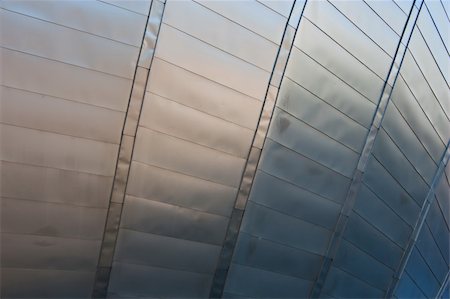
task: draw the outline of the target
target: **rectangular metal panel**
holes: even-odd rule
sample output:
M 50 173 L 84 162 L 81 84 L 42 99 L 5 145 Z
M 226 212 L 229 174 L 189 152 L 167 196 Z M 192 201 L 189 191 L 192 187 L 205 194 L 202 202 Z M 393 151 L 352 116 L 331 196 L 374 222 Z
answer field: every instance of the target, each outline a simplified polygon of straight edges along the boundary
M 155 56 L 180 66 L 222 84 L 248 95 L 258 99 L 263 99 L 265 95 L 266 89 L 269 79 L 270 73 L 237 58 L 227 53 L 222 51 L 167 25 L 162 24 L 158 41 L 158 46 L 156 50 Z
M 307 251 L 311 253 L 322 254 L 325 252 L 331 232 L 328 230 L 291 216 L 281 213 L 269 208 L 260 205 L 253 202 L 248 202 L 244 219 L 240 230 L 255 236 L 271 240 L 289 246 Z M 272 224 L 277 223 L 277 225 Z
M 21 298 L 25 297 L 34 298 L 56 298 L 71 297 L 86 298 L 90 296 L 92 289 L 92 283 L 96 272 L 86 272 L 42 269 L 27 269 L 1 268 L 2 284 L 2 297 L 11 298 Z
M 406 267 L 406 271 L 412 279 L 418 286 L 428 298 L 432 298 L 438 292 L 439 288 L 439 283 L 433 275 L 431 271 L 416 248 L 412 250 L 410 261 Z
M 224 185 L 237 188 L 240 182 L 240 175 L 245 164 L 245 160 L 237 157 L 202 146 L 174 137 L 141 127 L 137 133 L 136 141 L 134 149 L 133 160 L 147 164 L 193 176 Z
M 3 85 L 70 100 L 91 104 L 124 112 L 126 108 L 131 86 L 131 80 L 94 71 L 46 59 L 17 52 L 1 48 L 3 67 L 9 71 L 3 73 Z
M 396 144 L 415 169 L 429 186 L 431 184 L 436 170 L 437 166 L 433 160 L 424 148 L 421 142 L 414 133 L 403 118 L 396 106 L 391 103 L 388 107 L 386 111 L 382 126 L 384 130 Z
M 220 215 L 227 216 L 231 213 L 237 189 L 193 177 L 155 167 L 149 166 L 140 163 L 132 162 L 129 180 L 127 187 L 127 194 L 133 195 L 137 197 L 146 198 L 188 208 Z
M 37 166 L 1 161 L 1 192 L 2 196 L 7 197 L 70 204 L 78 206 L 101 207 L 107 207 L 112 184 L 112 177 L 102 176 L 91 174 Z
M 427 194 L 429 187 L 422 177 L 418 174 L 414 168 L 398 148 L 390 137 L 384 130 L 380 130 L 373 148 L 373 154 L 377 159 L 385 168 L 399 183 L 418 204 L 421 205 Z
M 139 264 L 160 267 L 177 270 L 194 271 L 198 273 L 213 273 L 215 268 L 220 251 L 220 246 L 213 245 L 158 235 L 145 233 L 124 229 L 119 232 L 116 248 L 115 260 L 132 264 Z
M 396 211 L 391 209 L 388 205 L 374 194 L 368 187 L 363 184 L 360 189 L 359 193 L 355 202 L 354 210 L 360 216 L 370 223 L 402 248 L 406 248 L 408 240 L 413 228 L 400 218 Z
M 336 140 L 344 144 L 358 152 L 362 150 L 363 142 L 367 133 L 367 129 L 350 118 L 340 111 L 308 91 L 285 76 L 281 87 L 277 102 L 277 106 L 293 115 L 308 124 Z
M 235 252 L 233 256 L 233 263 L 256 268 L 307 280 L 313 280 L 316 274 L 313 270 L 319 268 L 322 258 L 320 255 L 313 254 L 308 252 L 274 242 L 270 240 L 257 237 L 241 232 L 237 240 Z
M 342 240 L 337 254 L 333 262 L 334 267 L 338 268 L 352 275 L 362 281 L 383 291 L 387 289 L 391 281 L 391 277 L 395 272 L 352 244 L 344 240 Z
M 373 40 L 376 45 L 384 50 L 389 56 L 394 56 L 400 36 L 388 26 L 383 21 L 364 1 L 339 1 L 333 0 L 329 2 L 342 13 L 366 35 Z
M 206 1 L 198 0 L 196 2 L 214 11 L 254 32 L 279 45 L 281 41 L 286 21 L 285 17 L 256 1 Z
M 94 271 L 96 267 L 101 241 L 97 240 L 92 240 L 74 239 L 44 236 L 20 234 L 1 233 L 2 267 L 9 268 L 34 269 L 55 269 L 75 271 Z
M 147 15 L 152 1 L 150 0 L 101 0 L 101 1 L 126 9 L 140 14 Z
M 349 222 L 343 235 L 344 239 L 354 244 L 357 244 L 358 247 L 393 270 L 398 266 L 402 253 L 402 248 L 400 247 L 390 240 L 370 224 L 354 213 L 349 218 Z
M 147 90 L 160 96 L 182 104 L 200 111 L 250 129 L 255 130 L 262 105 L 261 101 L 238 92 L 172 64 L 156 58 L 152 64 L 152 69 L 147 86 Z M 172 83 L 177 81 L 177 85 Z
M 2 123 L 4 123 L 58 133 L 113 143 L 119 143 L 120 139 L 120 132 L 123 125 L 124 117 L 124 113 L 104 108 L 62 99 L 49 96 L 8 87 L 1 86 L 1 110 L 0 114 Z
M 245 158 L 248 153 L 252 139 L 253 131 L 220 119 L 170 100 L 169 100 L 148 92 L 144 102 L 140 125 L 172 136 L 184 139 L 234 155 L 238 157 Z
M 411 278 L 407 273 L 405 273 L 399 283 L 396 290 L 395 294 L 396 298 L 427 298 L 426 296 L 413 280 Z
M 444 283 L 445 277 L 449 269 L 446 265 L 446 260 L 442 257 L 447 253 L 443 252 L 441 253 L 439 248 L 436 243 L 432 234 L 427 225 L 424 225 L 421 230 L 418 238 L 416 243 L 416 247 L 418 251 L 423 258 L 425 262 L 431 270 L 438 281 L 439 285 L 441 285 Z M 450 234 L 447 235 L 450 236 Z
M 121 220 L 121 227 L 160 235 L 212 244 L 220 245 L 223 240 L 228 221 L 226 217 L 206 213 L 146 199 L 127 196 Z
M 220 49 L 267 71 L 272 71 L 278 49 L 277 45 L 220 15 L 197 3 L 190 1 L 180 1 L 174 2 L 168 1 L 166 11 L 163 22 L 180 30 Z M 191 18 L 194 14 L 196 18 Z M 259 49 L 256 53 L 254 49 Z
M 277 108 L 275 108 L 267 138 L 269 138 L 321 164 L 347 177 L 351 177 L 356 166 L 359 156 L 358 154 L 345 146 L 335 141 L 328 136 L 313 128 L 307 124 L 297 119 L 288 113 Z
M 372 157 L 368 162 L 368 164 L 363 181 L 371 190 L 389 206 L 406 222 L 412 227 L 415 223 L 420 210 L 419 205 L 410 196 L 388 172 L 377 160 Z
M 264 171 L 286 180 L 298 186 L 321 195 L 336 202 L 342 202 L 345 197 L 350 181 L 349 179 L 315 162 L 292 151 L 268 139 L 265 144 L 265 150 L 263 151 L 260 163 L 260 168 Z
M 21 1 L 9 0 L 3 0 L 0 7 L 39 19 L 58 24 L 103 37 L 111 39 L 138 47 L 141 45 L 142 37 L 147 17 L 98 1 L 84 1 L 82 6 L 79 1 L 50 1 L 25 0 Z M 138 1 L 144 3 L 149 3 L 149 1 Z M 136 30 L 136 28 L 142 28 L 142 30 Z
M 396 5 L 394 1 L 366 1 L 366 4 L 381 18 L 399 35 L 401 35 L 404 25 L 406 22 L 406 17 L 405 13 Z M 411 5 L 412 1 L 408 1 L 404 0 L 405 8 L 408 4 Z
M 250 195 L 249 200 L 281 212 L 301 219 L 310 223 L 330 229 L 333 229 L 339 215 L 340 205 L 316 194 L 300 188 L 292 184 L 261 171 L 257 171 L 252 187 L 252 191 Z
M 422 110 L 421 106 L 423 102 L 420 98 L 415 98 L 401 74 L 397 81 L 396 86 L 393 91 L 392 97 L 392 101 L 405 119 L 414 132 L 418 137 L 436 164 L 439 163 L 441 155 L 445 148 L 445 145 L 437 134 L 429 120 L 426 113 Z
M 240 265 L 232 264 L 229 273 L 227 282 L 225 287 L 225 291 L 245 296 L 245 298 L 251 297 L 258 298 L 292 298 L 293 296 L 302 297 L 306 297 L 310 288 L 312 283 L 309 281 L 268 271 Z
M 332 72 L 368 98 L 368 99 L 376 104 L 380 96 L 384 78 L 381 78 L 369 68 L 362 63 L 344 48 L 327 35 L 309 20 L 305 18 L 301 23 L 298 36 L 295 41 L 295 45 L 314 59 L 320 63 Z
M 180 271 L 155 267 L 128 264 L 115 262 L 112 268 L 111 278 L 108 297 L 116 298 L 116 293 L 122 296 L 148 298 L 154 297 L 185 298 L 200 298 L 207 297 L 209 291 L 209 287 L 211 279 L 210 275 L 185 271 Z
M 328 1 L 311 1 L 307 6 L 305 10 L 305 17 L 310 20 L 361 61 L 365 64 L 382 78 L 386 78 L 389 68 L 391 58 L 382 50 L 367 36 L 361 31 L 334 7 Z
M 1 231 L 8 233 L 31 234 L 44 235 L 58 237 L 87 239 L 98 240 L 102 238 L 104 226 L 104 219 L 106 215 L 106 209 L 100 208 L 91 208 L 51 203 L 29 200 L 15 199 L 3 197 L 1 200 Z
M 2 19 L 2 25 L 5 28 L 14 28 L 14 30 L 5 30 L 2 34 L 2 38 L 1 43 L 4 47 L 33 55 L 50 59 L 126 78 L 132 79 L 139 49 L 135 47 L 127 45 L 69 28 L 4 10 L 0 12 Z
M 327 281 L 323 289 L 323 293 L 330 294 L 338 298 L 382 298 L 384 293 L 380 290 L 365 283 L 359 279 L 351 275 L 346 272 L 334 267 L 333 266 L 330 270 Z
M 2 159 L 11 162 L 29 163 L 35 165 L 52 167 L 101 175 L 114 175 L 114 166 L 112 162 L 117 156 L 118 146 L 114 144 L 110 144 L 86 139 L 82 139 L 58 134 L 7 125 L 0 125 L 3 142 L 1 154 Z
M 290 60 L 287 67 L 285 75 L 289 78 L 347 115 L 365 127 L 369 127 L 372 116 L 376 106 L 366 98 L 353 89 L 301 51 L 294 47 L 290 56 Z M 310 76 L 311 72 L 316 75 Z M 336 93 L 337 89 L 340 92 Z

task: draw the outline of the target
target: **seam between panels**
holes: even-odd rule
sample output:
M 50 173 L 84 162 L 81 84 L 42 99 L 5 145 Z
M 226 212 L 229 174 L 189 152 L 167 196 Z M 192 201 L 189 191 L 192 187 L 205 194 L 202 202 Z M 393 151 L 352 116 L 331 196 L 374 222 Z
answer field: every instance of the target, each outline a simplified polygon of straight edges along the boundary
M 449 270 L 446 275 L 444 279 L 444 281 L 441 286 L 435 298 L 439 299 L 443 298 L 443 296 L 445 289 L 449 286 L 450 282 L 450 270 Z
M 134 148 L 135 140 L 150 71 L 156 47 L 166 1 L 152 0 L 146 23 L 134 76 L 121 136 L 114 177 L 106 218 L 104 231 L 98 261 L 92 294 L 92 298 L 106 298 L 109 284 L 112 265 L 120 224 L 126 190 Z
M 408 242 L 407 246 L 403 253 L 400 264 L 397 269 L 393 276 L 389 287 L 386 293 L 386 298 L 391 298 L 404 272 L 411 254 L 415 246 L 427 216 L 432 203 L 435 198 L 435 190 L 439 182 L 450 157 L 450 140 L 443 154 L 440 161 L 439 166 L 436 171 L 432 183 L 422 206 L 417 220 L 414 227 L 413 231 L 410 236 Z M 445 281 L 441 287 L 443 288 L 445 284 Z M 448 272 L 446 278 L 448 281 Z
M 333 263 L 339 247 L 350 216 L 354 207 L 357 195 L 361 186 L 364 173 L 378 133 L 380 128 L 396 82 L 399 75 L 402 64 L 404 58 L 422 6 L 424 0 L 414 0 L 412 4 L 400 38 L 398 42 L 396 51 L 391 64 L 373 117 L 369 131 L 366 137 L 364 145 L 343 204 L 336 224 L 319 272 L 317 277 L 311 289 L 309 298 L 316 298 L 320 297 L 328 275 Z M 419 9 L 415 8 L 416 1 L 421 1 Z
M 270 77 L 267 88 L 263 106 L 261 110 L 259 119 L 247 157 L 245 167 L 242 173 L 238 191 L 223 243 L 222 248 L 211 285 L 210 298 L 221 298 L 223 294 L 228 273 L 231 263 L 239 232 L 255 175 L 270 123 L 275 107 L 276 101 L 284 74 L 294 42 L 295 37 L 307 2 L 307 0 L 295 0 L 291 8 L 289 18 L 287 19 L 282 38 Z

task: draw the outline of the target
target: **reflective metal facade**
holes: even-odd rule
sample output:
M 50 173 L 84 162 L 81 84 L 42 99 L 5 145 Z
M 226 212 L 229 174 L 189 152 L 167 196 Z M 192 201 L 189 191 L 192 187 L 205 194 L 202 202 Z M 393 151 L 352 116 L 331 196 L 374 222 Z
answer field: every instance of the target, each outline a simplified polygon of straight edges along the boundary
M 448 0 L 354 1 L 284 0 L 202 1 L 149 0 L 131 1 L 62 1 L 2 0 L 1 5 L 1 245 L 1 298 L 18 297 L 200 298 L 213 297 L 236 298 L 342 298 L 428 298 L 449 296 L 450 172 L 449 13 Z

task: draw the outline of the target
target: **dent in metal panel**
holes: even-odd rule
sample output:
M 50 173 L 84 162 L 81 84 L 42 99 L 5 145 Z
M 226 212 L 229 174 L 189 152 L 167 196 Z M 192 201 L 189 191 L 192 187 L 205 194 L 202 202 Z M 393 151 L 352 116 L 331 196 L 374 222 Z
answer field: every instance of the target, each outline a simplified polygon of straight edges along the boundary
M 95 207 L 99 207 L 103 208 L 108 206 L 108 200 L 110 195 L 113 177 L 103 176 L 66 170 L 1 161 L 1 196 L 6 197 L 42 201 L 44 200 L 49 202 L 69 204 L 75 204 L 80 206 Z
M 14 30 L 3 30 L 1 44 L 6 48 L 66 63 L 71 64 L 125 78 L 132 79 L 136 63 L 135 58 L 140 50 L 132 46 L 127 45 L 75 30 L 4 10 L 0 10 L 1 24 L 5 28 L 14 28 Z
M 120 133 L 124 118 L 124 113 L 104 108 L 62 99 L 18 89 L 0 86 L 1 98 L 0 100 L 1 108 L 0 114 L 2 123 L 10 124 L 20 126 L 78 137 L 93 139 L 110 143 L 119 143 L 120 139 Z
M 137 47 L 141 46 L 143 29 L 146 23 L 147 17 L 143 15 L 139 15 L 129 11 L 98 1 L 83 1 L 82 4 L 78 1 L 48 1 L 26 0 L 19 1 L 11 0 L 4 0 L 0 4 L 3 8 L 39 19 L 54 23 L 102 37 L 108 38 L 123 43 Z
M 265 94 L 265 88 L 269 80 L 270 73 L 229 54 L 176 29 L 165 24 L 162 24 L 156 50 L 155 56 L 189 70 L 248 95 L 258 99 L 263 99 Z
M 167 5 L 167 12 L 164 17 L 164 23 L 174 27 L 207 43 L 224 51 L 240 58 L 269 72 L 272 70 L 278 48 L 278 45 L 254 33 L 207 8 L 197 3 L 190 1 L 181 1 L 171 2 L 169 1 Z
M 133 162 L 131 165 L 131 169 L 127 187 L 127 194 L 142 198 L 146 198 L 179 206 L 224 216 L 228 216 L 231 212 L 237 192 L 235 188 L 222 185 L 190 176 L 139 163 Z M 214 194 L 214 196 L 209 195 Z
M 252 130 L 256 128 L 260 112 L 262 105 L 261 101 L 245 95 L 236 91 L 179 67 L 159 59 L 155 58 L 152 64 L 147 90 L 160 96 L 185 105 L 200 111 L 236 124 Z

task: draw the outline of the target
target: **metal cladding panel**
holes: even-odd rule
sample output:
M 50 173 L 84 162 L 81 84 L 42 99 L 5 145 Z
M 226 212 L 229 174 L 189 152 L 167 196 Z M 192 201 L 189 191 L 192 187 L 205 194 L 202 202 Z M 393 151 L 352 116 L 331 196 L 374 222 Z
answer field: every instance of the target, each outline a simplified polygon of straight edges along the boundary
M 122 129 L 139 52 L 139 46 L 147 17 L 103 2 L 1 1 L 2 47 L 2 71 L 1 108 L 1 186 L 1 247 L 2 297 L 87 297 L 91 295 L 103 234 Z
M 243 2 L 238 7 L 235 2 L 168 1 L 165 6 L 153 60 L 150 70 L 132 154 L 123 211 L 108 291 L 109 296 L 174 297 L 204 297 L 208 296 L 241 178 L 258 122 L 270 77 L 281 41 L 274 34 L 286 24 L 287 20 L 259 2 Z M 243 18 L 242 10 L 254 8 L 260 18 Z M 269 32 L 260 33 L 268 23 L 273 25 Z M 139 250 L 147 250 L 143 255 Z
M 436 0 L 380 1 L 264 1 L 142 0 L 58 1 L 4 0 L 0 4 L 2 39 L 1 125 L 0 211 L 1 297 L 76 298 L 312 298 L 415 298 L 448 297 L 450 257 L 450 167 L 448 163 L 450 131 L 449 2 Z

